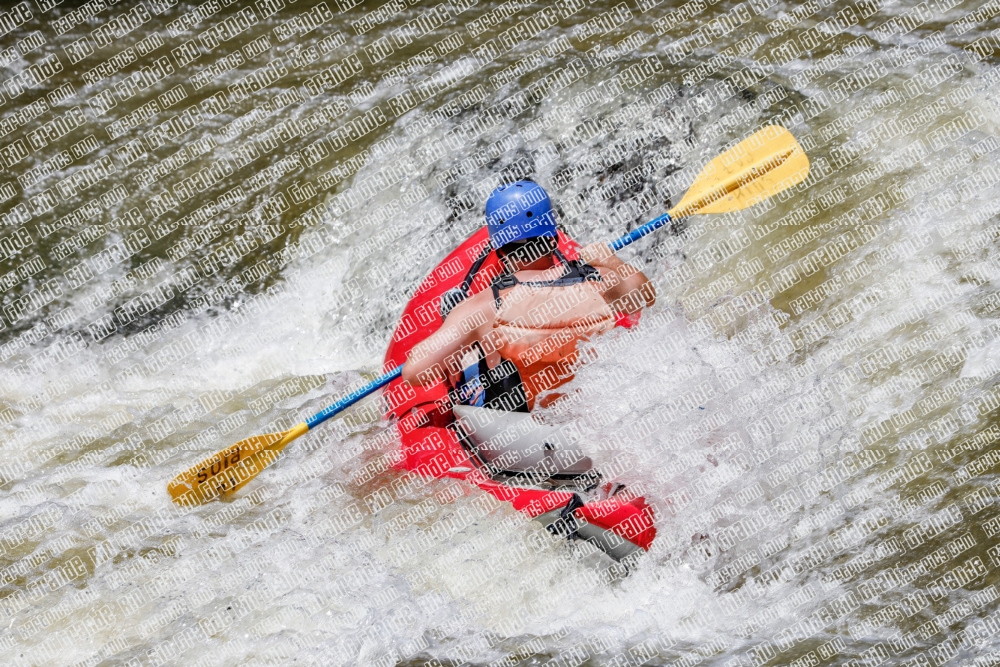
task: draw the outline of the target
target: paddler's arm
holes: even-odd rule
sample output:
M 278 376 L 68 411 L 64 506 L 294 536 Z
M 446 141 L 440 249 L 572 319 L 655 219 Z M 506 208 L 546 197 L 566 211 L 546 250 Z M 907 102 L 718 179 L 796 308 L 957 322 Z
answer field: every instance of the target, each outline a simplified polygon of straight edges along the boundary
M 412 349 L 402 370 L 402 379 L 411 386 L 427 385 L 446 378 L 460 371 L 460 358 L 469 350 L 472 343 L 487 334 L 487 328 L 492 331 L 492 323 L 495 315 L 490 291 L 486 290 L 469 298 L 455 306 L 439 329 Z
M 580 249 L 580 259 L 600 270 L 602 277 L 602 281 L 606 286 L 602 293 L 605 299 L 615 311 L 630 314 L 636 313 L 643 308 L 652 306 L 655 301 L 655 289 L 650 281 L 641 271 L 619 259 L 605 243 L 593 243 Z

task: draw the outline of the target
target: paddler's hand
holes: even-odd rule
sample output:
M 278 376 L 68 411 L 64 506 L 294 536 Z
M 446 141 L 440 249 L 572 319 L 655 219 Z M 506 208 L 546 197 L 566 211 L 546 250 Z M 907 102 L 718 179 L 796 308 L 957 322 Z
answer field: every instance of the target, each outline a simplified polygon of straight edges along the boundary
M 642 272 L 618 258 L 606 243 L 592 243 L 579 250 L 581 260 L 601 270 L 604 286 L 601 294 L 616 312 L 632 314 L 652 305 L 655 301 L 655 290 L 649 280 Z

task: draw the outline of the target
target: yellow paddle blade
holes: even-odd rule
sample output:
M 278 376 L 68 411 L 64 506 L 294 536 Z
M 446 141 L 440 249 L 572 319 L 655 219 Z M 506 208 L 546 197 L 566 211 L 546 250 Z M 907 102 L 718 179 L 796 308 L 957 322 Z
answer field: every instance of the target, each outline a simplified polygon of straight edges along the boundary
M 183 496 L 187 496 L 185 504 L 190 504 L 191 500 L 197 499 L 199 503 L 215 498 L 227 486 L 231 484 L 228 480 L 237 467 L 249 461 L 255 454 L 280 441 L 287 433 L 274 433 L 253 437 L 243 440 L 208 458 L 175 477 L 168 485 L 168 492 L 176 503 Z
M 256 436 L 243 440 L 208 458 L 177 476 L 168 485 L 168 492 L 175 503 L 183 505 L 203 504 L 224 494 L 232 493 L 241 488 L 275 460 L 282 449 L 293 440 L 309 430 L 305 423 L 300 423 L 288 431 Z
M 767 126 L 760 130 L 708 163 L 677 206 L 670 210 L 670 214 L 674 219 L 694 214 L 723 213 L 747 208 L 803 181 L 809 173 L 809 161 L 804 151 L 789 131 L 781 126 Z
M 253 455 L 235 471 L 228 481 L 229 485 L 222 489 L 221 493 L 227 496 L 234 494 L 250 482 L 265 468 L 275 461 L 280 454 L 281 450 L 272 448 L 263 450 Z

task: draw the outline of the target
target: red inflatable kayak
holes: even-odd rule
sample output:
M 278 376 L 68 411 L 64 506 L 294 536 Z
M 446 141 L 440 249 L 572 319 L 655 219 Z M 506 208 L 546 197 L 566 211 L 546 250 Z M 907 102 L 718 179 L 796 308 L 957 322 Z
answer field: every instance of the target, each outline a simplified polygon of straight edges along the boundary
M 391 409 L 387 416 L 396 418 L 402 445 L 396 468 L 416 472 L 426 477 L 463 479 L 546 525 L 551 532 L 589 541 L 615 559 L 620 560 L 650 547 L 655 535 L 652 510 L 642 497 L 636 497 L 621 485 L 599 484 L 599 475 L 590 473 L 588 488 L 569 489 L 546 480 L 503 477 L 471 447 L 456 417 L 445 383 L 415 388 L 396 380 L 386 388 L 384 398 Z M 393 368 L 404 363 L 410 350 L 442 325 L 439 305 L 442 292 L 460 285 L 488 242 L 487 230 L 483 228 L 476 232 L 437 266 L 423 282 L 404 310 L 385 356 L 386 368 Z M 492 252 L 475 276 L 470 293 L 486 288 L 499 272 L 499 262 Z M 560 233 L 559 248 L 570 258 L 577 258 L 577 243 Z

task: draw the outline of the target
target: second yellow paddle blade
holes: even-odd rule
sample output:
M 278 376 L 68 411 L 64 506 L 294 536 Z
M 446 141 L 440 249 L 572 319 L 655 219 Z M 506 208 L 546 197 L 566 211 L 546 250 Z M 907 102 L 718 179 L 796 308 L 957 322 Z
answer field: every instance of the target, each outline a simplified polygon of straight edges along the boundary
M 228 477 L 225 484 L 220 490 L 221 494 L 227 496 L 234 494 L 250 482 L 265 468 L 275 461 L 281 453 L 281 449 L 265 449 L 253 455 L 248 459 L 242 462 L 239 467 L 235 468 Z
M 748 208 L 804 180 L 809 172 L 809 159 L 790 131 L 780 126 L 766 126 L 717 157 L 705 166 L 680 202 L 670 213 L 675 218 L 696 214 L 721 213 Z
M 168 492 L 174 501 L 184 505 L 199 504 L 212 500 L 227 491 L 231 492 L 251 479 L 262 469 L 277 457 L 279 452 L 263 451 L 282 440 L 288 432 L 255 436 L 241 441 L 203 461 L 177 476 L 168 484 Z

